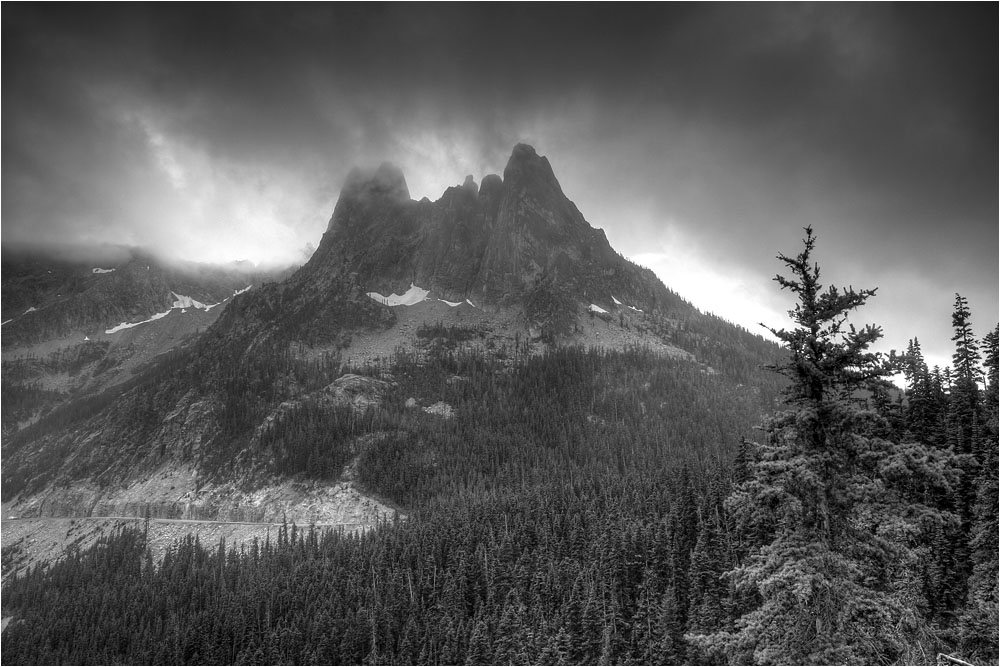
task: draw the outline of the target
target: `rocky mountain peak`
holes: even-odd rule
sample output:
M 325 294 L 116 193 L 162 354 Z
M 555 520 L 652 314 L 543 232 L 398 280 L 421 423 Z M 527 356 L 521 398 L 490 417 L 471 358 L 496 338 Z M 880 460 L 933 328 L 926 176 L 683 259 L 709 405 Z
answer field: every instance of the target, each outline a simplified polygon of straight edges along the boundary
M 353 219 L 365 220 L 371 217 L 371 210 L 391 210 L 412 202 L 403 172 L 399 167 L 389 162 L 384 162 L 374 171 L 355 167 L 349 172 L 327 229 L 329 233 L 339 228 L 351 227 Z
M 561 189 L 549 162 L 546 157 L 538 155 L 534 147 L 522 143 L 515 146 L 505 168 L 503 178 L 504 182 L 513 188 L 524 187 L 540 187 L 552 190 L 562 196 Z
M 480 184 L 479 191 L 480 197 L 486 200 L 492 200 L 497 198 L 502 194 L 503 186 L 503 182 L 500 176 L 496 174 L 490 174 L 483 177 Z
M 338 201 L 328 229 L 316 253 L 294 280 L 304 293 L 326 299 L 349 283 L 356 294 L 403 294 L 416 287 L 448 303 L 470 302 L 522 311 L 530 329 L 561 334 L 571 332 L 577 319 L 594 303 L 605 309 L 615 306 L 612 297 L 639 310 L 652 310 L 670 298 L 662 284 L 616 254 L 602 231 L 593 228 L 563 191 L 548 160 L 528 144 L 517 144 L 511 154 L 502 177 L 492 174 L 484 176 L 478 186 L 473 176 L 467 176 L 461 184 L 447 189 L 438 201 L 412 201 L 400 169 L 386 162 L 376 172 L 352 171 Z M 392 306 L 365 298 L 362 302 L 387 312 Z
M 341 194 L 341 198 L 352 198 L 356 199 L 379 198 L 397 201 L 410 201 L 410 194 L 402 170 L 397 166 L 389 162 L 384 162 L 373 172 L 357 168 L 352 169 L 347 178 Z

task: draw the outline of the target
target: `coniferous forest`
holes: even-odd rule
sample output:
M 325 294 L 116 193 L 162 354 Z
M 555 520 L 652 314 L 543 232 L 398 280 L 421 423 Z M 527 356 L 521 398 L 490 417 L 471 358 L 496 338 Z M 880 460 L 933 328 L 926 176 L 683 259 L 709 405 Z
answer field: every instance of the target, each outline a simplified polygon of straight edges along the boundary
M 249 547 L 181 540 L 157 563 L 151 559 L 141 527 L 114 535 L 57 563 L 9 578 L 3 589 L 4 614 L 17 619 L 3 633 L 3 661 L 10 664 L 928 664 L 942 652 L 970 662 L 997 662 L 998 329 L 977 337 L 966 300 L 956 295 L 952 323 L 955 346 L 951 368 L 927 368 L 916 336 L 898 357 L 871 352 L 882 330 L 846 324 L 875 292 L 823 286 L 812 256 L 815 239 L 808 227 L 802 251 L 786 257 L 778 285 L 796 298 L 792 329 L 772 331 L 785 349 L 764 381 L 717 353 L 708 364 L 659 357 L 648 350 L 611 351 L 562 348 L 540 356 L 456 352 L 443 345 L 426 361 L 402 353 L 379 367 L 346 370 L 395 379 L 381 407 L 362 416 L 305 402 L 273 422 L 258 442 L 275 474 L 332 476 L 355 454 L 351 444 L 371 433 L 358 462 L 358 481 L 366 490 L 397 505 L 407 516 L 360 535 L 288 525 Z M 245 374 L 228 377 L 230 436 L 237 443 L 262 409 Z M 457 416 L 449 418 L 406 407 L 405 400 L 421 390 L 450 404 Z M 303 383 L 325 384 L 340 372 L 321 365 L 299 370 Z M 295 365 L 277 353 L 260 362 L 260 375 Z M 167 360 L 163 372 L 187 373 L 185 360 Z M 895 390 L 887 378 L 902 372 L 906 390 Z

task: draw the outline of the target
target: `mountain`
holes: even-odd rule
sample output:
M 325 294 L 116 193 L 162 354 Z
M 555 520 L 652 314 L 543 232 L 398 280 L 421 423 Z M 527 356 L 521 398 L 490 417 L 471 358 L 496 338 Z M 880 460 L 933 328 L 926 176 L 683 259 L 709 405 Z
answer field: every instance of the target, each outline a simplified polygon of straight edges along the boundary
M 501 176 L 491 175 L 450 188 L 436 202 L 411 200 L 402 172 L 388 163 L 371 172 L 356 170 L 348 177 L 322 240 L 310 261 L 284 280 L 262 284 L 210 310 L 215 319 L 202 334 L 133 370 L 123 380 L 77 396 L 22 428 L 5 431 L 3 443 L 3 496 L 6 517 L 138 516 L 207 521 L 281 521 L 369 525 L 468 493 L 484 493 L 639 464 L 650 472 L 686 458 L 703 459 L 729 450 L 773 404 L 781 381 L 760 369 L 777 358 L 777 346 L 692 307 L 653 275 L 617 254 L 563 192 L 548 161 L 529 146 L 518 145 Z M 193 284 L 182 301 L 176 290 L 153 310 L 180 303 L 170 315 L 128 330 L 126 334 L 195 313 L 194 300 L 213 303 L 223 295 Z M 99 288 L 96 281 L 143 274 L 131 266 L 81 279 L 80 301 Z M 138 310 L 127 317 L 153 317 Z
M 415 286 L 429 291 L 431 296 L 452 303 L 514 308 L 521 311 L 528 329 L 550 338 L 572 334 L 577 319 L 592 305 L 609 312 L 626 303 L 632 312 L 691 312 L 691 307 L 663 286 L 653 273 L 626 261 L 611 248 L 603 231 L 592 228 L 574 204 L 563 193 L 547 159 L 538 155 L 531 146 L 516 145 L 502 176 L 486 175 L 478 188 L 470 175 L 462 185 L 448 188 L 437 202 L 411 200 L 402 171 L 390 164 L 382 164 L 373 174 L 355 170 L 348 178 L 323 239 L 314 255 L 292 281 L 296 286 L 337 281 L 359 285 L 368 293 L 403 295 Z
M 486 175 L 478 188 L 471 177 L 449 189 L 436 202 L 411 200 L 403 173 L 388 162 L 373 171 L 353 170 L 347 179 L 327 229 L 311 259 L 286 281 L 269 286 L 225 311 L 216 330 L 248 340 L 271 336 L 343 357 L 346 362 L 362 363 L 384 357 L 399 348 L 416 349 L 416 330 L 426 323 L 448 322 L 476 335 L 471 338 L 487 348 L 510 348 L 517 345 L 651 346 L 674 356 L 689 357 L 690 352 L 675 344 L 682 321 L 704 317 L 692 306 L 663 285 L 652 272 L 628 261 L 611 248 L 603 231 L 593 228 L 562 191 L 549 162 L 528 145 L 516 146 L 502 176 Z
M 38 250 L 26 252 L 5 247 L 3 251 L 2 274 L 3 349 L 24 348 L 36 343 L 57 339 L 95 337 L 118 325 L 139 322 L 172 308 L 177 302 L 198 308 L 223 302 L 237 291 L 269 275 L 244 264 L 216 265 L 164 261 L 150 252 L 139 249 L 119 248 L 112 254 L 104 253 L 107 261 L 53 257 Z
M 230 299 L 267 279 L 281 277 L 281 271 L 261 271 L 249 264 L 210 265 L 164 260 L 142 249 L 109 246 L 71 249 L 11 248 L 4 246 L 2 268 L 3 433 L 9 433 L 38 419 L 43 413 L 63 403 L 126 381 L 161 354 L 189 343 L 213 323 Z

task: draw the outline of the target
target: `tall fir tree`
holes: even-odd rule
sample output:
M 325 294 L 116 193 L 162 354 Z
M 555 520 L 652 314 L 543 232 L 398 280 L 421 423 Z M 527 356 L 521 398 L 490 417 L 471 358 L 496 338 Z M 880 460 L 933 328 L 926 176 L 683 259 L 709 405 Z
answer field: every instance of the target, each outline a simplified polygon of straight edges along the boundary
M 941 447 L 945 444 L 942 440 L 941 433 L 944 404 L 944 397 L 924 359 L 919 341 L 915 338 L 909 342 L 904 359 L 904 377 L 906 384 L 906 408 L 905 413 L 907 429 L 911 437 L 925 443 Z
M 823 288 L 812 255 L 816 239 L 808 226 L 803 249 L 796 257 L 778 256 L 793 275 L 774 279 L 799 297 L 795 308 L 788 312 L 797 326 L 792 331 L 771 329 L 790 352 L 789 361 L 775 369 L 791 379 L 785 398 L 789 409 L 765 423 L 766 439 L 755 448 L 748 479 L 737 485 L 725 504 L 740 530 L 757 535 L 758 544 L 745 561 L 728 572 L 739 592 L 757 593 L 759 604 L 730 626 L 711 633 L 691 635 L 690 639 L 706 650 L 722 650 L 732 663 L 843 664 L 905 660 L 907 633 L 916 630 L 917 620 L 908 608 L 916 562 L 910 547 L 921 523 L 944 519 L 941 514 L 909 497 L 905 490 L 916 476 L 947 486 L 948 470 L 918 442 L 899 446 L 886 439 L 887 425 L 876 413 L 858 408 L 854 396 L 891 373 L 895 364 L 868 349 L 881 335 L 881 330 L 871 324 L 859 329 L 847 323 L 848 315 L 875 294 L 875 290 Z
M 957 452 L 965 454 L 975 454 L 981 462 L 982 456 L 978 440 L 978 432 L 980 423 L 979 404 L 979 383 L 983 377 L 979 364 L 982 358 L 977 340 L 973 333 L 970 319 L 971 315 L 966 299 L 957 293 L 952 319 L 954 333 L 952 340 L 955 344 L 955 350 L 953 354 L 953 384 L 951 392 L 949 423 L 949 440 Z
M 978 364 L 982 358 L 977 340 L 973 332 L 971 324 L 971 312 L 966 298 L 956 292 L 956 299 L 952 319 L 954 334 L 951 340 L 957 344 L 953 357 L 954 370 L 958 378 L 976 380 L 980 379 L 982 374 Z
M 968 581 L 973 568 L 971 537 L 977 494 L 977 486 L 985 456 L 982 428 L 982 398 L 979 384 L 983 376 L 979 365 L 982 357 L 971 323 L 971 313 L 966 298 L 957 293 L 952 318 L 954 350 L 951 372 L 946 369 L 945 380 L 948 393 L 944 422 L 945 442 L 954 456 L 962 475 L 946 506 L 958 514 L 961 524 L 946 531 L 947 548 L 935 555 L 944 559 L 942 563 L 943 576 L 940 596 L 943 609 L 956 614 L 966 602 L 968 593 Z

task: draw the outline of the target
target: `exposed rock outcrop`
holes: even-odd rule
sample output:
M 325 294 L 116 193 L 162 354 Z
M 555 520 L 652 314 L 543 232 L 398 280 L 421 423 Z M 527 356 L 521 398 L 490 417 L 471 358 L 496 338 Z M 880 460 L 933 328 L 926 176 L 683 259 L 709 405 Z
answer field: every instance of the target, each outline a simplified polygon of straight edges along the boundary
M 393 383 L 391 379 L 379 379 L 353 374 L 345 374 L 326 387 L 324 391 L 337 403 L 352 406 L 355 410 L 362 412 L 369 408 L 377 406 Z
M 403 293 L 414 284 L 431 291 L 434 297 L 458 304 L 468 299 L 477 304 L 522 308 L 531 328 L 556 334 L 567 334 L 588 303 L 612 304 L 613 295 L 642 310 L 687 306 L 648 271 L 637 267 L 614 252 L 602 230 L 592 228 L 574 204 L 564 194 L 548 160 L 532 147 L 521 143 L 515 147 L 502 176 L 486 175 L 478 188 L 470 175 L 461 186 L 449 188 L 437 202 L 409 200 L 404 178 L 397 168 L 385 164 L 369 176 L 356 169 L 347 180 L 320 246 L 308 264 L 292 280 L 303 288 L 318 282 L 320 276 L 337 276 L 377 294 Z

